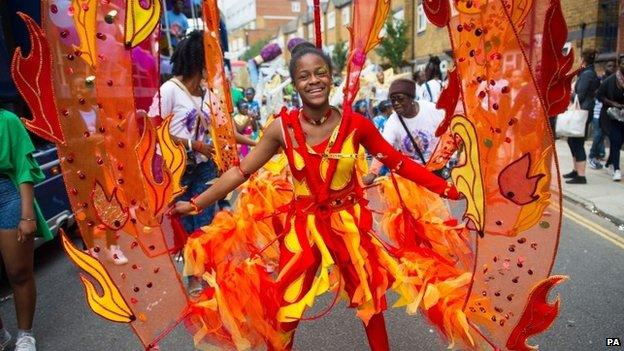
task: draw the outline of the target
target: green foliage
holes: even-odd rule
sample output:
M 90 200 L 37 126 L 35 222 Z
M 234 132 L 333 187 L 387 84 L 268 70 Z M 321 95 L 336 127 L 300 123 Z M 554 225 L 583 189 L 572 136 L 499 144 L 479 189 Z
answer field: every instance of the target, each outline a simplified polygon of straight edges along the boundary
M 267 38 L 260 40 L 252 44 L 248 49 L 241 57 L 242 60 L 246 61 L 255 57 L 260 54 L 260 52 L 264 46 L 268 44 L 270 42 L 270 38 Z
M 407 25 L 403 20 L 394 20 L 391 16 L 384 26 L 386 34 L 382 39 L 380 44 L 376 51 L 381 57 L 388 61 L 389 64 L 397 71 L 399 71 L 404 62 L 403 55 L 408 46 Z
M 332 54 L 332 61 L 336 69 L 336 73 L 341 73 L 346 65 L 347 57 L 347 49 L 348 51 L 347 45 L 345 41 L 339 40 L 335 45 Z

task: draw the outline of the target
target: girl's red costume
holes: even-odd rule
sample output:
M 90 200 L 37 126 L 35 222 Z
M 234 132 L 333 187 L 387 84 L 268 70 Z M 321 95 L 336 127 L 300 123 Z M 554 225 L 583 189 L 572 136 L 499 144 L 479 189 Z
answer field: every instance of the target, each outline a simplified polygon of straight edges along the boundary
M 223 254 L 223 247 L 232 247 L 229 242 L 239 239 L 244 230 L 238 214 L 224 214 L 202 233 L 190 239 L 186 252 L 190 272 L 203 275 L 210 285 L 196 306 L 191 325 L 195 328 L 198 342 L 216 339 L 231 343 L 238 348 L 265 342 L 275 349 L 288 349 L 292 344 L 292 336 L 307 307 L 312 306 L 315 297 L 329 290 L 347 293 L 349 306 L 357 309 L 357 314 L 367 326 L 367 334 L 373 349 L 384 349 L 388 347 L 382 313 L 386 308 L 385 292 L 392 287 L 401 297 L 397 305 L 408 307 L 408 311 L 415 312 L 420 303 L 427 303 L 430 319 L 450 336 L 469 339 L 467 328 L 462 324 L 461 299 L 470 280 L 470 273 L 453 258 L 441 256 L 422 243 L 400 247 L 389 246 L 373 229 L 373 217 L 356 171 L 359 145 L 363 146 L 396 173 L 442 196 L 457 199 L 459 195 L 456 188 L 392 148 L 382 137 L 371 122 L 348 109 L 329 138 L 316 145 L 306 143 L 297 109 L 288 112 L 284 109 L 280 114 L 286 155 L 292 176 L 293 200 L 281 210 L 286 212 L 284 223 L 275 226 L 279 240 L 279 265 L 272 277 L 267 271 L 267 266 L 261 257 L 236 263 L 235 255 L 244 255 L 245 249 L 237 245 L 237 253 Z M 406 225 L 402 227 L 406 236 L 413 236 L 421 227 Z M 461 230 L 449 230 L 448 235 L 459 235 Z M 234 228 L 228 226 L 227 222 L 236 223 Z

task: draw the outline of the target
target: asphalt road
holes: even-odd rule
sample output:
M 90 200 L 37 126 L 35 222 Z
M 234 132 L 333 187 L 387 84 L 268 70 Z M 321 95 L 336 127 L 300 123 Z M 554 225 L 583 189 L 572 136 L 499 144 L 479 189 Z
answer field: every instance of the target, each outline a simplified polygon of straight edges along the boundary
M 561 314 L 549 331 L 531 340 L 532 344 L 539 344 L 541 350 L 612 350 L 618 347 L 606 347 L 605 337 L 618 337 L 624 342 L 624 241 L 624 233 L 608 222 L 593 214 L 566 202 L 563 206 L 566 210 L 558 257 L 552 274 L 570 275 L 570 279 L 555 290 L 561 296 L 562 302 Z M 142 350 L 138 340 L 127 326 L 108 322 L 90 312 L 84 299 L 84 294 L 75 268 L 64 255 L 58 243 L 54 241 L 37 250 L 36 271 L 38 290 L 38 305 L 35 321 L 35 328 L 39 349 L 45 351 L 88 350 Z M 295 350 L 368 350 L 364 330 L 352 311 L 339 304 L 326 316 L 319 320 L 303 322 L 297 335 Z M 392 350 L 445 350 L 446 346 L 432 329 L 419 317 L 408 317 L 401 309 L 387 311 L 386 316 Z M 192 350 L 192 341 L 183 328 L 178 326 L 160 345 L 162 350 Z M 9 330 L 15 331 L 13 303 L 9 289 L 4 285 L 1 290 L 0 312 Z M 322 308 L 331 302 L 329 296 L 317 303 L 318 308 Z

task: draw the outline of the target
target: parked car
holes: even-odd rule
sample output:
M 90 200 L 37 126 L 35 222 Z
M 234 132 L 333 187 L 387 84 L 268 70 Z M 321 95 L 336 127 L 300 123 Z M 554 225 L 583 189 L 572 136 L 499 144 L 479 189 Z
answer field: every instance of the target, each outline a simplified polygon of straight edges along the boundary
M 35 197 L 46 220 L 54 237 L 58 234 L 59 229 L 63 228 L 66 231 L 74 225 L 75 221 L 63 179 L 56 147 L 49 143 L 35 142 L 37 150 L 34 156 L 46 177 L 44 181 L 35 185 Z M 35 237 L 35 247 L 42 245 L 46 240 L 42 237 Z M 38 138 L 31 135 L 34 141 Z

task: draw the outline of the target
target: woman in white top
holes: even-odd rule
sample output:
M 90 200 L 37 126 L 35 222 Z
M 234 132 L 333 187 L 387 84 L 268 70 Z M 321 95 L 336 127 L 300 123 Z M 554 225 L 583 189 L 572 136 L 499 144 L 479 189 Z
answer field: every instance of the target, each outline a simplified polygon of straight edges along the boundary
M 179 42 L 171 58 L 173 78 L 162 84 L 158 93 L 155 97 L 148 113 L 149 117 L 166 117 L 172 114 L 173 116 L 170 126 L 170 132 L 175 141 L 185 146 L 188 153 L 188 162 L 186 171 L 182 178 L 181 183 L 186 188 L 186 192 L 180 196 L 179 200 L 188 200 L 206 190 L 212 180 L 218 176 L 217 168 L 212 158 L 213 147 L 210 132 L 210 109 L 207 104 L 210 92 L 203 87 L 205 61 L 204 54 L 203 31 L 193 31 L 186 38 Z M 215 205 L 196 215 L 182 218 L 182 223 L 187 232 L 191 233 L 203 226 L 210 224 L 215 212 Z M 237 142 L 255 146 L 255 142 L 236 133 Z
M 438 100 L 441 93 L 443 87 L 442 82 L 442 73 L 440 67 L 441 60 L 436 56 L 431 56 L 425 68 L 425 73 L 426 79 L 425 83 L 421 85 L 420 92 L 419 90 L 420 96 L 415 97 L 420 101 L 427 101 L 436 104 Z

